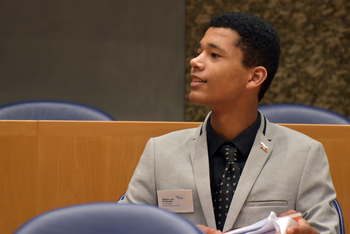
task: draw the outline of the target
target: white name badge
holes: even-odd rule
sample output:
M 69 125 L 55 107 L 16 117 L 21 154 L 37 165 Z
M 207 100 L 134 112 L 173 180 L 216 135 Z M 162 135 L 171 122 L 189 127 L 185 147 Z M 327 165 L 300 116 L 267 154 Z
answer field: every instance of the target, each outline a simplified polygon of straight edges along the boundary
M 191 189 L 187 189 L 185 190 L 159 190 L 157 191 L 158 199 L 158 207 L 160 207 L 166 209 L 175 213 L 187 213 L 194 212 L 193 200 L 192 191 Z

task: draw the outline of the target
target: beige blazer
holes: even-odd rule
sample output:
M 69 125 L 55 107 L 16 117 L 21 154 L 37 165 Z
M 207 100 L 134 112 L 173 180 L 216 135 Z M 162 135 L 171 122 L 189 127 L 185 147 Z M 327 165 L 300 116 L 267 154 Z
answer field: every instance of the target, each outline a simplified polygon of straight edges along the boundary
M 246 163 L 233 198 L 225 225 L 224 231 L 248 225 L 267 217 L 272 210 L 278 215 L 292 209 L 302 213 L 306 220 L 321 233 L 339 233 L 337 210 L 330 205 L 336 195 L 329 171 L 328 161 L 322 144 L 296 131 L 271 123 L 262 115 L 261 124 Z M 125 198 L 122 202 L 157 205 L 157 190 L 170 190 L 191 189 L 193 194 L 194 213 L 185 213 L 179 214 L 192 222 L 216 228 L 210 188 L 209 163 L 208 156 L 206 126 L 209 114 L 201 126 L 191 129 L 176 131 L 159 137 L 151 138 L 147 144 L 128 187 Z

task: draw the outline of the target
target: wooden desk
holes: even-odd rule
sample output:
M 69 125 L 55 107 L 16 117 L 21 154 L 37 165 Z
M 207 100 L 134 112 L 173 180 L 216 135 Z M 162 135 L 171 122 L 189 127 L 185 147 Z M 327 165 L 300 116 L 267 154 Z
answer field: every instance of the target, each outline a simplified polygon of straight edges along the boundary
M 29 219 L 43 212 L 57 208 L 75 204 L 105 201 L 116 201 L 124 193 L 146 143 L 150 137 L 164 134 L 171 131 L 198 126 L 200 123 L 170 122 L 102 122 L 38 121 L 0 121 L 0 233 L 11 233 Z M 324 125 L 285 125 L 322 142 L 326 150 L 329 159 L 332 178 L 338 194 L 338 199 L 342 207 L 346 224 L 350 222 L 350 202 L 347 198 L 347 194 L 350 194 L 350 186 L 347 180 L 350 178 L 350 126 Z

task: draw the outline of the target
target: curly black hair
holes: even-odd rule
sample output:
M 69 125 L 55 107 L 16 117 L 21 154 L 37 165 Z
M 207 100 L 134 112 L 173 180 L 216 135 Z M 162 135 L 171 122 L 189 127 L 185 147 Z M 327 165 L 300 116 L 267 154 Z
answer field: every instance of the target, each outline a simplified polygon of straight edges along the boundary
M 272 26 L 262 19 L 251 14 L 240 12 L 233 12 L 233 11 L 218 15 L 213 17 L 209 24 L 209 27 L 222 28 L 230 28 L 239 34 L 240 38 L 236 43 L 236 46 L 242 50 L 243 54 L 243 65 L 249 68 L 259 66 L 263 66 L 267 71 L 267 77 L 262 86 L 259 92 L 259 101 L 261 100 L 271 83 L 277 71 L 279 63 L 280 53 L 280 40 L 277 31 Z

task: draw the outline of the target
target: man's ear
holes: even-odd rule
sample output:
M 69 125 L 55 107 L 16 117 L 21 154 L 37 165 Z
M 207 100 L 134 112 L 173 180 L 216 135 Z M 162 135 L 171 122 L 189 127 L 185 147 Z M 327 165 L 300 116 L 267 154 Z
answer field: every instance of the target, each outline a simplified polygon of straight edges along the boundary
M 252 76 L 251 77 L 248 81 L 247 86 L 246 84 L 247 89 L 253 89 L 259 87 L 260 87 L 267 77 L 267 72 L 266 68 L 262 66 L 258 66 L 258 67 L 253 68 L 252 72 Z

